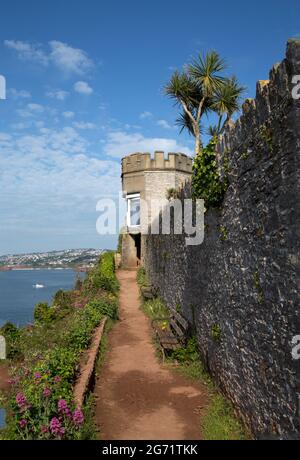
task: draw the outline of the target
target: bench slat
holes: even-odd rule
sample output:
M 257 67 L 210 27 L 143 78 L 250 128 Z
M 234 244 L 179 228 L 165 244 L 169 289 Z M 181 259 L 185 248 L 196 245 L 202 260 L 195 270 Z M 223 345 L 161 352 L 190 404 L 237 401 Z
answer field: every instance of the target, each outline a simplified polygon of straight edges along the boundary
M 184 333 L 180 328 L 176 322 L 172 319 L 170 321 L 170 326 L 173 328 L 180 339 L 183 337 L 184 337 Z
M 171 313 L 173 317 L 177 320 L 184 329 L 187 330 L 189 326 L 188 323 L 176 310 L 172 309 L 171 308 Z

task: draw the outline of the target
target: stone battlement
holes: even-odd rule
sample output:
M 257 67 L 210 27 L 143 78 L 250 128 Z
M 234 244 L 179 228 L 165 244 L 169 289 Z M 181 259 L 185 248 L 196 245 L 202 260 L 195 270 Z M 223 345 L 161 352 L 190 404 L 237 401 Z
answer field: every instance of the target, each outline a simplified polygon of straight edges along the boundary
M 151 158 L 151 153 L 134 153 L 127 156 L 122 159 L 122 175 L 128 173 L 148 170 L 176 170 L 185 172 L 192 173 L 192 159 L 186 155 L 182 153 L 169 153 L 166 159 L 163 151 L 156 151 L 154 154 L 154 158 Z

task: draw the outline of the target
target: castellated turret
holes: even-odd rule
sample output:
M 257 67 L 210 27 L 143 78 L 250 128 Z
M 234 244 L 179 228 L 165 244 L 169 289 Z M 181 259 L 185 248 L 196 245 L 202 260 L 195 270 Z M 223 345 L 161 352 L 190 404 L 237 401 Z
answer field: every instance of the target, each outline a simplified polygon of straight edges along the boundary
M 164 151 L 155 151 L 153 159 L 149 153 L 134 153 L 124 157 L 122 160 L 122 185 L 123 195 L 127 202 L 127 213 L 125 229 L 123 236 L 122 263 L 127 267 L 135 267 L 140 264 L 142 259 L 141 230 L 147 214 L 147 222 L 158 216 L 149 216 L 150 204 L 152 200 L 162 199 L 166 198 L 167 189 L 178 189 L 187 182 L 191 180 L 192 172 L 192 159 L 183 153 L 168 153 L 166 157 Z M 149 204 L 146 214 L 141 207 L 141 200 Z

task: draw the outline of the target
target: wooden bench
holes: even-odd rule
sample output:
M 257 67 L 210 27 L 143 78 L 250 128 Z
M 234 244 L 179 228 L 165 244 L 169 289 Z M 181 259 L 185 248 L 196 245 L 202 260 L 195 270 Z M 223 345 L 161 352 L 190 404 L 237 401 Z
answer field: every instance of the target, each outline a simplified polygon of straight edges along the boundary
M 156 318 L 152 320 L 152 326 L 155 331 L 156 336 L 161 348 L 163 359 L 164 360 L 167 352 L 169 352 L 185 346 L 186 342 L 189 332 L 189 324 L 185 318 L 174 309 L 170 309 L 170 316 L 165 318 Z

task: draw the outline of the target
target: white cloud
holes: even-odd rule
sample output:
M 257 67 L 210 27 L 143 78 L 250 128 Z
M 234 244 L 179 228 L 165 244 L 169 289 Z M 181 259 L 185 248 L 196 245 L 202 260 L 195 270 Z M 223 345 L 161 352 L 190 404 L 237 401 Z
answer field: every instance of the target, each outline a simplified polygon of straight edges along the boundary
M 7 47 L 16 51 L 20 59 L 30 61 L 36 62 L 42 65 L 46 66 L 48 63 L 48 58 L 44 51 L 41 49 L 41 45 L 37 43 L 35 44 L 20 41 L 12 40 L 5 40 L 4 43 Z
M 117 132 L 111 132 L 108 134 L 107 141 L 104 148 L 106 154 L 110 156 L 120 158 L 131 153 L 138 152 L 152 152 L 156 150 L 162 150 L 166 152 L 178 152 L 185 153 L 191 156 L 193 152 L 187 147 L 178 143 L 176 140 L 169 138 L 148 138 L 139 133 L 129 134 L 125 132 L 119 131 Z
M 12 88 L 8 90 L 8 94 L 14 99 L 26 99 L 31 98 L 31 95 L 29 91 L 23 90 L 17 90 L 14 88 Z
M 93 66 L 93 62 L 88 56 L 86 52 L 78 48 L 74 48 L 67 44 L 59 41 L 54 40 L 49 42 L 51 49 L 50 58 L 55 65 L 64 72 L 73 73 L 81 75 L 85 73 L 90 70 Z
M 143 112 L 139 115 L 140 120 L 141 119 L 147 119 L 152 118 L 153 114 L 152 113 L 148 111 L 145 111 Z
M 162 119 L 161 119 L 157 121 L 157 125 L 165 129 L 173 129 L 173 125 L 172 127 L 166 120 Z
M 67 91 L 61 90 L 54 90 L 52 91 L 48 91 L 46 94 L 46 96 L 51 98 L 56 99 L 60 101 L 64 101 L 69 94 Z
M 32 112 L 36 113 L 40 113 L 44 112 L 44 107 L 42 105 L 34 103 L 29 103 L 31 104 L 27 104 L 27 108 Z
M 33 231 L 44 232 L 44 237 L 51 236 L 56 237 L 61 231 L 67 234 L 74 232 L 82 235 L 82 231 L 88 231 L 96 237 L 95 223 L 98 216 L 95 210 L 97 201 L 104 196 L 116 196 L 120 187 L 120 168 L 119 161 L 107 160 L 102 160 L 96 155 L 86 153 L 91 150 L 88 141 L 79 135 L 73 127 L 67 127 L 60 130 L 54 130 L 42 128 L 38 135 L 11 136 L 5 133 L 0 134 L 1 155 L 0 160 L 0 189 L 5 190 L 5 194 L 0 194 L 0 210 L 1 232 L 7 231 L 28 232 Z
M 78 129 L 88 130 L 95 129 L 97 128 L 95 124 L 90 122 L 73 122 L 73 126 Z
M 52 64 L 65 73 L 72 74 L 82 75 L 91 70 L 94 65 L 92 61 L 84 50 L 77 48 L 75 48 L 61 41 L 53 40 L 48 43 L 50 50 L 45 50 L 44 46 L 38 43 L 34 43 L 12 40 L 5 40 L 4 42 L 5 46 L 17 52 L 18 57 L 23 60 L 36 62 L 44 66 Z
M 63 118 L 69 119 L 74 117 L 75 115 L 75 113 L 71 111 L 66 111 L 61 114 L 65 117 Z
M 83 81 L 79 81 L 74 84 L 74 90 L 79 93 L 82 94 L 86 95 L 90 95 L 93 93 L 93 89 L 89 86 L 89 84 Z

